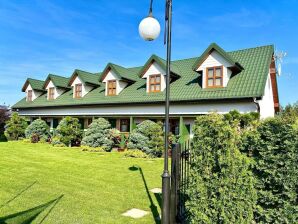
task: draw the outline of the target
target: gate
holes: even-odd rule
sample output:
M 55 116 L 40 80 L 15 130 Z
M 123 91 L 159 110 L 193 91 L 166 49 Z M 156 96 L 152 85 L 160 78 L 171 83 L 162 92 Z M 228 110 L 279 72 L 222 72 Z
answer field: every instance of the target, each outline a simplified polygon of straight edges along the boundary
M 191 156 L 191 147 L 190 140 L 182 144 L 176 144 L 173 148 L 172 152 L 171 175 L 171 208 L 170 215 L 171 223 L 186 223 L 187 219 L 187 211 L 185 207 L 185 203 L 187 199 L 186 189 L 187 189 L 189 182 L 189 175 Z

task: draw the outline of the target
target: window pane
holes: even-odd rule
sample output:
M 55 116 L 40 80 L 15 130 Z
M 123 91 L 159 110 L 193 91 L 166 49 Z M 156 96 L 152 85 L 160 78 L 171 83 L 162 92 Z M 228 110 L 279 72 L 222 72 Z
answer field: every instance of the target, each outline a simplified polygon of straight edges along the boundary
M 153 83 L 155 82 L 155 76 L 150 76 L 150 82 Z
M 160 76 L 156 76 L 156 82 L 159 83 L 160 83 Z
M 221 78 L 216 78 L 215 83 L 216 86 L 221 86 Z
M 208 84 L 206 85 L 210 86 L 213 86 L 213 79 L 208 79 Z
M 221 68 L 216 68 L 216 77 L 221 77 Z
M 156 91 L 160 91 L 160 85 L 156 85 L 155 88 L 156 86 Z
M 208 69 L 208 78 L 212 78 L 213 76 L 213 69 Z
M 154 91 L 155 90 L 154 86 L 155 87 L 154 85 L 150 85 L 150 91 Z

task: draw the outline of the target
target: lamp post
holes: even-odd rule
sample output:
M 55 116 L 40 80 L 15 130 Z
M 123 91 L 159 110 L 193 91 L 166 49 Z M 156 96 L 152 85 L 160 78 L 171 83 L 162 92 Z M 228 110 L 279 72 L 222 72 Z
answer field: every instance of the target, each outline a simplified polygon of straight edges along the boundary
M 166 62 L 166 85 L 165 108 L 165 136 L 164 159 L 164 168 L 162 176 L 162 224 L 169 224 L 170 222 L 170 174 L 168 168 L 168 160 L 169 138 L 169 110 L 170 80 L 170 75 L 171 53 L 171 39 L 172 17 L 172 0 L 166 0 L 165 25 L 165 31 L 164 42 L 167 46 L 166 55 L 167 53 Z M 152 41 L 158 37 L 160 32 L 160 26 L 157 20 L 153 17 L 152 12 L 152 6 L 153 0 L 151 0 L 150 3 L 149 15 L 140 22 L 139 27 L 139 32 L 142 38 L 148 41 Z

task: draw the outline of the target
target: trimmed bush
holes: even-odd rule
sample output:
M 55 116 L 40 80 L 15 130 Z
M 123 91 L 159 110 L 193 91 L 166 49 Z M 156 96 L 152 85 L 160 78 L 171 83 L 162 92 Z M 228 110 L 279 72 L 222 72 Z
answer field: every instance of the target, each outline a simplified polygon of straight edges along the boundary
M 126 151 L 123 154 L 124 157 L 141 158 L 148 158 L 148 155 L 142 151 L 137 149 L 131 149 Z
M 77 145 L 77 143 L 81 141 L 82 133 L 81 126 L 78 119 L 67 116 L 61 120 L 56 130 L 55 136 L 52 141 L 52 144 L 55 145 L 59 144 L 63 144 L 67 146 Z
M 28 126 L 27 121 L 24 117 L 18 116 L 20 115 L 16 112 L 12 113 L 11 117 L 6 123 L 5 131 L 4 133 L 8 141 L 9 140 L 19 140 L 25 136 L 25 131 L 27 127 Z
M 243 151 L 247 153 L 255 159 L 254 174 L 257 180 L 256 188 L 258 193 L 257 206 L 255 213 L 255 219 L 257 223 L 298 223 L 298 137 L 298 132 L 289 121 L 289 119 L 277 118 L 263 120 L 256 130 L 252 130 L 245 135 L 243 139 Z
M 222 115 L 214 114 L 198 117 L 193 128 L 194 133 L 192 158 L 190 165 L 189 178 L 189 184 L 187 187 L 187 193 L 188 199 L 186 203 L 186 207 L 189 214 L 189 223 L 252 223 L 254 207 L 256 200 L 256 193 L 254 189 L 254 180 L 253 175 L 250 169 L 250 159 L 244 155 L 242 155 L 237 147 L 238 143 L 238 136 L 236 127 L 229 124 Z
M 50 128 L 49 127 L 45 121 L 41 119 L 36 119 L 26 128 L 25 133 L 26 138 L 34 140 L 32 142 L 37 142 L 41 140 L 41 139 L 46 140 L 47 140 L 49 136 L 49 132 Z M 34 139 L 33 138 L 34 135 Z
M 141 123 L 137 125 L 130 135 L 129 138 L 127 146 L 130 149 L 137 149 L 141 150 L 147 154 L 154 157 L 159 157 L 162 155 L 163 149 L 163 137 L 162 124 L 156 123 L 152 121 L 148 120 L 146 120 Z
M 85 136 L 82 141 L 82 145 L 84 145 L 92 147 L 103 147 L 106 151 L 110 151 L 112 148 L 114 143 L 113 138 L 111 134 L 110 128 L 111 126 L 109 122 L 105 119 L 103 118 L 99 118 L 95 120 L 94 120 L 87 130 L 85 134 Z

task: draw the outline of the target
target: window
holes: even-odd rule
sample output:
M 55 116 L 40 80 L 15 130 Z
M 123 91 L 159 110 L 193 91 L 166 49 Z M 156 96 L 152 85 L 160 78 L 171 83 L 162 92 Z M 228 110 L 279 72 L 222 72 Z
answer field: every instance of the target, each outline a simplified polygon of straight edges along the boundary
M 128 119 L 120 119 L 120 132 L 129 132 L 130 126 L 130 120 Z
M 160 92 L 161 90 L 161 76 L 159 75 L 152 75 L 150 76 L 149 77 L 149 92 Z
M 54 98 L 54 87 L 52 87 L 48 89 L 48 98 L 49 100 L 53 100 Z
M 108 94 L 109 96 L 116 95 L 116 80 L 112 80 L 108 81 Z
M 32 100 L 32 90 L 28 90 L 27 95 L 27 101 L 31 102 Z
M 219 67 L 215 67 L 207 68 L 206 85 L 208 89 L 208 87 L 212 88 L 217 87 L 222 87 L 223 85 L 223 67 L 221 66 Z
M 82 84 L 76 84 L 75 87 L 75 98 L 81 98 L 82 96 Z

